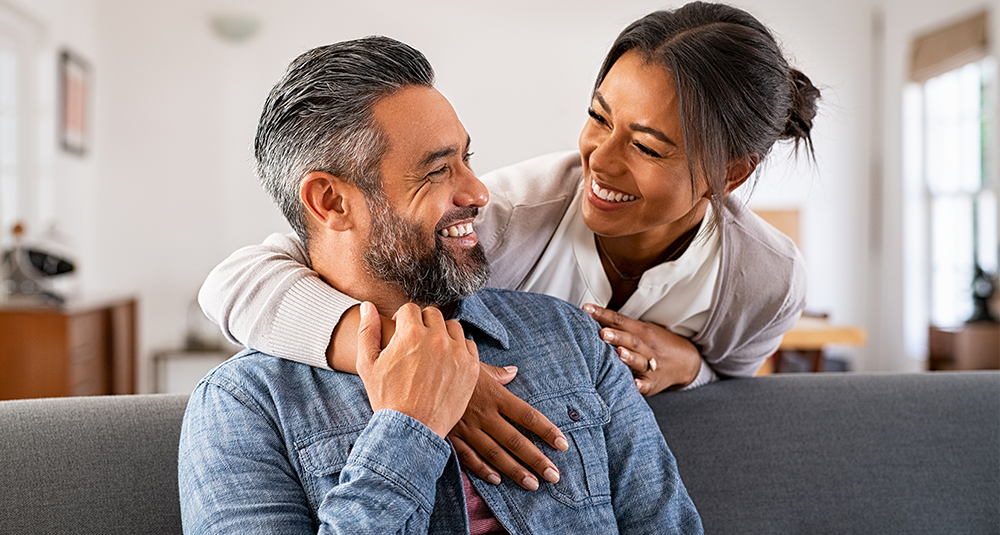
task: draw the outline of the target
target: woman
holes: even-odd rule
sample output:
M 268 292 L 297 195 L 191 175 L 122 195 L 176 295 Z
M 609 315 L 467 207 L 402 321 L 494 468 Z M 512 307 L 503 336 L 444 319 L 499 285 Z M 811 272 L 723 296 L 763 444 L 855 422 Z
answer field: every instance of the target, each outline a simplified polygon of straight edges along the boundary
M 778 139 L 804 143 L 811 154 L 810 130 L 819 93 L 806 76 L 789 67 L 771 33 L 750 14 L 729 6 L 695 2 L 672 11 L 657 11 L 633 23 L 620 34 L 600 69 L 577 152 L 540 157 L 481 177 L 492 196 L 475 229 L 491 260 L 491 286 L 547 293 L 583 306 L 603 327 L 601 337 L 618 347 L 620 357 L 633 371 L 638 389 L 647 396 L 668 388 L 695 387 L 725 376 L 750 376 L 777 347 L 804 307 L 805 279 L 803 261 L 793 244 L 728 195 L 747 180 Z M 261 351 L 323 367 L 329 362 L 336 368 L 351 372 L 352 353 L 338 359 L 338 347 L 353 347 L 356 303 L 331 289 L 306 267 L 305 251 L 294 237 L 274 235 L 263 244 L 238 251 L 213 271 L 199 295 L 204 310 L 231 338 Z

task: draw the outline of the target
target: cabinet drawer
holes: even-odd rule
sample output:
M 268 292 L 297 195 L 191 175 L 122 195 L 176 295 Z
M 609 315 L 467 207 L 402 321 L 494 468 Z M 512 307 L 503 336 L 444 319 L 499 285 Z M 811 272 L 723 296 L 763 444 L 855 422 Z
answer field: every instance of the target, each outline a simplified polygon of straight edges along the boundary
M 69 395 L 98 395 L 110 393 L 110 377 L 111 371 L 109 355 L 109 330 L 107 313 L 102 310 L 71 315 L 68 322 L 69 378 Z

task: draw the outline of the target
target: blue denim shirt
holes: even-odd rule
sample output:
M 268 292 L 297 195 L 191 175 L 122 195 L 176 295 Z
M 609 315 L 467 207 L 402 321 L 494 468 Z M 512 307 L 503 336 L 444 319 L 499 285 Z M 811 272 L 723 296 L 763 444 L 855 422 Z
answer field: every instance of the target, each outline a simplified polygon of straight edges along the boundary
M 419 422 L 399 412 L 384 409 L 372 414 L 360 377 L 316 368 L 247 350 L 211 371 L 193 391 L 184 419 L 179 449 L 179 484 L 184 533 L 375 533 L 468 533 L 469 527 L 458 459 L 450 443 Z M 502 524 L 513 534 L 702 533 L 701 521 L 679 477 L 675 463 L 650 410 L 634 386 L 628 369 L 599 337 L 596 323 L 574 306 L 547 296 L 489 289 L 464 300 L 455 313 L 467 336 L 476 342 L 482 362 L 520 367 L 508 389 L 545 414 L 568 437 L 569 451 L 557 451 L 530 434 L 536 444 L 560 469 L 561 480 L 555 484 L 542 481 L 540 490 L 527 492 L 506 478 L 496 487 L 470 474 L 470 480 Z

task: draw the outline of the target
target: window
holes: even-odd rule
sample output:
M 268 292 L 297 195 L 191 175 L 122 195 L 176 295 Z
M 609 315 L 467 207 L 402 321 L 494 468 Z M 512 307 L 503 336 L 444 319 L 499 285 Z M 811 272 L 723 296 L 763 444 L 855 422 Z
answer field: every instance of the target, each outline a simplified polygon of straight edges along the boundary
M 35 66 L 37 59 L 39 26 L 4 4 L 0 4 L 0 246 L 5 246 L 10 238 L 10 231 L 14 223 L 25 218 L 32 208 L 35 168 L 32 164 L 37 117 L 35 102 L 36 87 Z
M 18 143 L 17 128 L 18 124 L 17 91 L 19 77 L 17 72 L 18 58 L 17 50 L 4 35 L 0 33 L 0 228 L 6 233 L 13 225 L 20 215 L 18 210 L 20 194 L 18 190 Z
M 930 318 L 933 325 L 941 327 L 957 326 L 973 316 L 972 284 L 977 267 L 990 274 L 996 274 L 998 264 L 997 201 L 992 184 L 992 149 L 995 145 L 994 117 L 997 74 L 996 62 L 990 57 L 928 79 L 923 85 L 923 160 L 929 234 Z

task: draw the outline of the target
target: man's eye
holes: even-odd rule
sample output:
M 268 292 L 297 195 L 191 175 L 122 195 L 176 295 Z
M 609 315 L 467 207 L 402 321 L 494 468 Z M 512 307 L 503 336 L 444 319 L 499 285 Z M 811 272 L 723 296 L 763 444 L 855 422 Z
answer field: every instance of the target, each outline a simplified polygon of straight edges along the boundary
M 449 166 L 445 165 L 440 168 L 430 172 L 426 177 L 428 179 L 437 179 L 442 177 L 446 174 Z
M 475 153 L 470 151 L 463 155 L 463 162 L 467 164 L 471 161 L 471 158 L 474 154 Z

